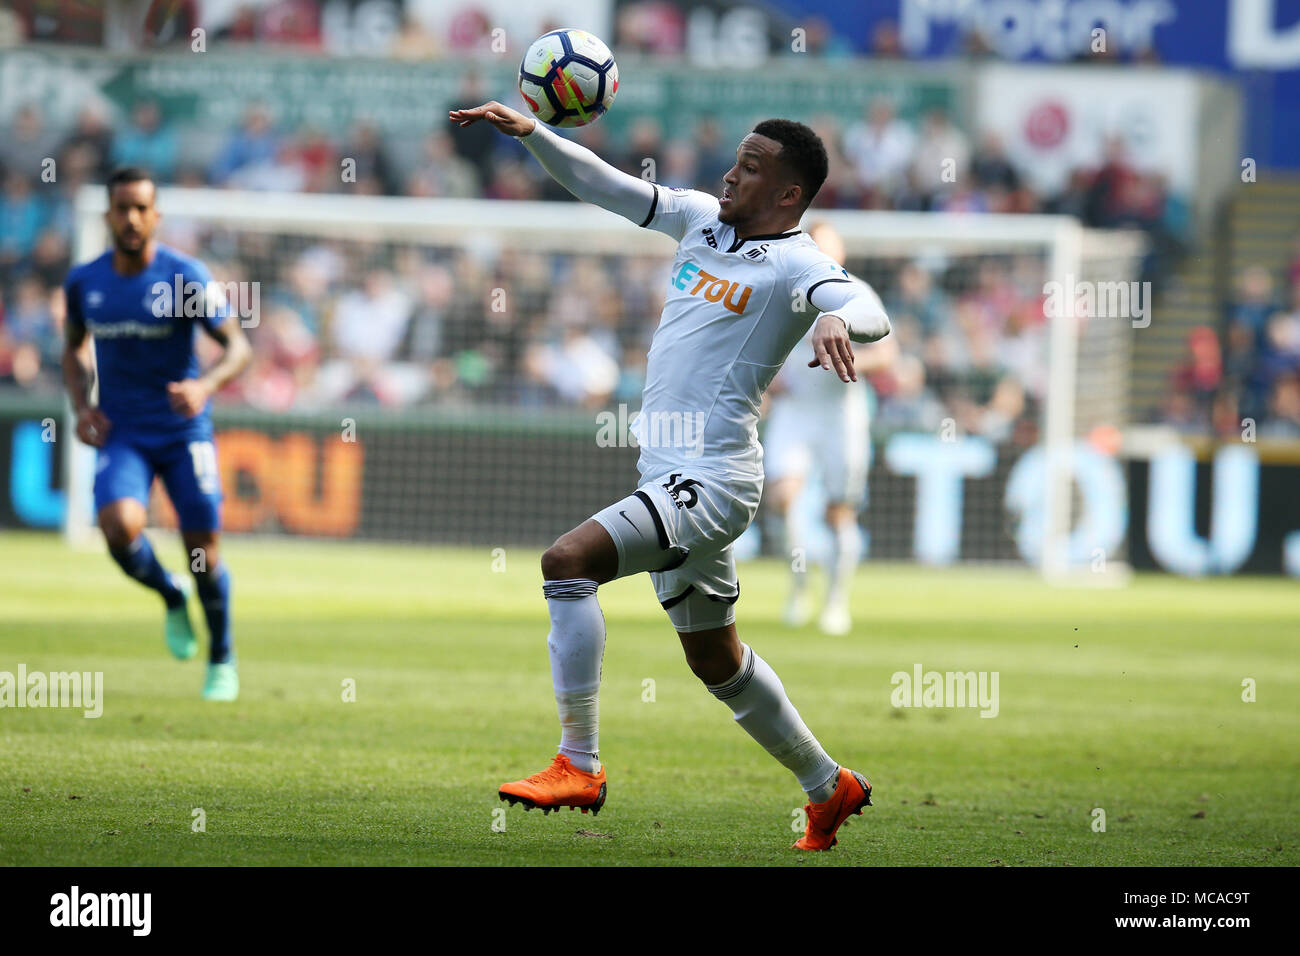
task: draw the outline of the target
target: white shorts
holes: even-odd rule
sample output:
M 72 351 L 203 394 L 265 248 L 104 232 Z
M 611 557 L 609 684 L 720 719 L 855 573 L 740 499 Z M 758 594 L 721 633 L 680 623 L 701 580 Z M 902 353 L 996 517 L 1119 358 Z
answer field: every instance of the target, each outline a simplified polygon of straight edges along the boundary
M 774 481 L 796 477 L 806 479 L 816 464 L 830 501 L 858 506 L 865 500 L 867 474 L 870 463 L 869 418 L 866 398 L 862 396 L 832 403 L 811 403 L 778 399 L 773 401 L 763 438 L 764 460 L 767 480 Z
M 634 494 L 592 516 L 611 534 L 619 553 L 619 577 L 649 571 L 659 600 L 679 630 L 696 630 L 731 623 L 734 619 L 733 606 L 739 596 L 739 584 L 731 545 L 749 526 L 757 512 L 763 485 L 762 471 L 727 467 L 724 463 L 693 460 L 666 473 L 643 479 Z

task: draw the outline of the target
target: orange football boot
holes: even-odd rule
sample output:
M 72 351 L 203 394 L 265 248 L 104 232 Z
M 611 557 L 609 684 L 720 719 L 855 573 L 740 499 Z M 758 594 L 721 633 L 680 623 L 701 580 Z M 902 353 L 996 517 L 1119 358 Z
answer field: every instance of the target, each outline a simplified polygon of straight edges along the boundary
M 558 753 L 548 769 L 521 780 L 503 784 L 499 789 L 499 798 L 513 805 L 520 802 L 527 811 L 538 806 L 545 814 L 564 806 L 598 814 L 606 799 L 606 778 L 603 765 L 597 773 L 590 773 L 577 769 L 564 754 Z
M 792 845 L 793 849 L 819 851 L 828 850 L 837 844 L 836 833 L 841 824 L 851 815 L 860 815 L 865 807 L 871 805 L 871 785 L 861 774 L 841 767 L 835 790 L 829 800 L 822 803 L 808 803 L 804 807 L 807 818 L 806 834 Z

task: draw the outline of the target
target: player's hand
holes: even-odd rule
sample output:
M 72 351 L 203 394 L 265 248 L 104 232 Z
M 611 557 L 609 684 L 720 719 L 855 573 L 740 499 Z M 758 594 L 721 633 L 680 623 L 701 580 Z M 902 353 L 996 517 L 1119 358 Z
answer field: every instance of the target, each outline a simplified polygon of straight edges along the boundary
M 857 382 L 857 377 L 852 346 L 845 321 L 838 316 L 826 312 L 817 319 L 812 338 L 814 357 L 808 364 L 809 369 L 820 365 L 823 369 L 835 371 L 843 382 Z
M 111 423 L 107 417 L 99 408 L 89 407 L 78 413 L 76 425 L 76 432 L 79 439 L 85 443 L 97 447 L 103 447 L 111 427 Z
M 481 120 L 487 120 L 500 131 L 508 135 L 519 137 L 532 133 L 537 121 L 496 101 L 492 101 L 480 106 L 468 109 L 449 110 L 449 119 L 463 128 Z
M 186 417 L 193 417 L 202 411 L 212 393 L 211 388 L 201 379 L 187 379 L 182 381 L 168 383 L 167 388 L 170 405 L 174 411 Z

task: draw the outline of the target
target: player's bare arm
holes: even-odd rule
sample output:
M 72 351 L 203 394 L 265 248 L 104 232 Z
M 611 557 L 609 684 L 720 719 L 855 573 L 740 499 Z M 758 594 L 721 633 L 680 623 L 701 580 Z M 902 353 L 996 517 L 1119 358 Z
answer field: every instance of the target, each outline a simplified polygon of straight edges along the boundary
M 76 429 L 79 440 L 96 447 L 103 447 L 112 424 L 102 410 L 91 404 L 90 396 L 94 381 L 94 369 L 91 340 L 84 325 L 69 323 L 66 328 L 62 358 L 62 369 L 65 386 L 74 411 L 77 417 Z
M 225 348 L 220 360 L 200 377 L 169 383 L 167 387 L 170 404 L 173 410 L 188 417 L 196 416 L 205 406 L 210 398 L 245 369 L 251 360 L 251 347 L 237 317 L 231 316 L 208 334 Z

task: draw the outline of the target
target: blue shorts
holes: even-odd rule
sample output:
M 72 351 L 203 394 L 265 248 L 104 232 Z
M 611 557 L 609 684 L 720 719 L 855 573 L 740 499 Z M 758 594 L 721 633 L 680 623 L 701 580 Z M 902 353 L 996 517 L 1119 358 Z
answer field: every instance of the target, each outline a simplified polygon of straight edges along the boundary
M 125 498 L 135 499 L 147 507 L 155 475 L 160 476 L 177 514 L 181 531 L 215 531 L 220 529 L 221 488 L 214 443 L 208 438 L 193 440 L 186 438 L 151 441 L 130 435 L 111 433 L 106 445 L 98 450 L 94 494 L 96 513 L 112 502 Z

